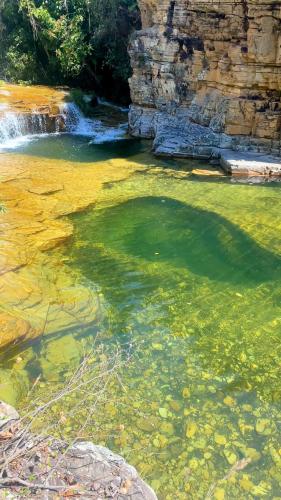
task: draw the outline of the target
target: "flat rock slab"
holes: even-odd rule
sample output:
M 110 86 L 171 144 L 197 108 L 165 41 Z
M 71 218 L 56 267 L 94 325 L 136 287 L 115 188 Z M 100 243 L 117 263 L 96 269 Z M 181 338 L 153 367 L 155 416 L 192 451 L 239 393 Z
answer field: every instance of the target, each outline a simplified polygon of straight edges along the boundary
M 123 458 L 104 447 L 95 445 L 89 442 L 81 442 L 70 448 L 62 459 L 62 465 L 70 479 L 74 478 L 75 482 L 84 486 L 89 491 L 96 492 L 97 498 L 104 499 L 102 498 L 122 500 L 157 500 L 156 494 L 152 490 L 139 476 L 135 468 L 125 462 Z M 91 498 L 87 493 L 81 496 L 86 499 Z
M 220 150 L 220 164 L 222 168 L 233 175 L 258 176 L 281 176 L 281 158 L 274 157 L 272 156 L 246 152 L 239 152 L 228 150 Z

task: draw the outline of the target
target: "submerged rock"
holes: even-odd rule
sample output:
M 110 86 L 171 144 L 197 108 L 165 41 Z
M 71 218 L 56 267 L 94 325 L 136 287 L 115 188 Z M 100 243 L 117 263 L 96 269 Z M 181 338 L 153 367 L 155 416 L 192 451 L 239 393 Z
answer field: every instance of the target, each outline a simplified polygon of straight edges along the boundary
M 13 370 L 5 369 L 0 369 L 0 398 L 4 400 L 7 404 L 16 405 L 19 400 L 24 397 L 28 390 L 29 384 L 28 374 L 23 370 L 19 373 Z
M 70 335 L 66 335 L 59 339 L 47 343 L 43 350 L 42 354 L 39 360 L 43 376 L 47 380 L 55 381 L 59 380 L 64 371 L 68 369 L 73 370 L 78 366 L 82 355 L 82 346 Z
M 90 157 L 88 162 L 72 161 L 70 156 L 61 160 L 48 154 L 36 153 L 36 146 L 34 141 L 35 152 L 23 153 L 1 153 L 1 200 L 6 210 L 0 212 L 0 288 L 2 303 L 5 309 L 0 315 L 0 347 L 28 340 L 47 334 L 57 334 L 64 331 L 98 324 L 103 314 L 104 305 L 102 296 L 92 285 L 81 283 L 75 272 L 69 268 L 64 260 L 53 251 L 70 240 L 73 235 L 73 223 L 64 216 L 85 210 L 95 202 L 104 185 L 108 180 L 117 181 L 127 178 L 140 165 L 113 160 L 105 166 L 104 161 L 96 162 L 94 169 Z M 52 100 L 51 109 L 54 113 L 65 96 L 64 92 L 42 87 L 23 87 L 7 85 L 8 95 L 0 95 L 0 129 L 6 130 L 2 114 L 6 109 L 1 106 L 7 99 L 7 108 L 16 106 L 15 112 L 19 117 L 26 113 L 43 111 Z M 12 123 L 10 130 L 12 135 L 17 136 Z
M 33 339 L 39 335 L 38 329 L 32 327 L 29 321 L 23 319 L 9 313 L 3 312 L 0 315 L 0 324 L 1 334 L 0 345 L 2 338 L 2 343 L 12 343 L 16 341 L 23 341 L 29 339 Z M 1 284 L 0 289 L 1 291 Z

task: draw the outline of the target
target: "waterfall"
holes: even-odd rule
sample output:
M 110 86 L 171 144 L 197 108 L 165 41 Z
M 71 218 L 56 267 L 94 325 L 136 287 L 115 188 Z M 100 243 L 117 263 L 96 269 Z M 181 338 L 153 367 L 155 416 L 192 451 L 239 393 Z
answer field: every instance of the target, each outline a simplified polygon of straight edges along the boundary
M 59 115 L 54 116 L 44 113 L 33 112 L 27 113 L 17 113 L 12 111 L 5 105 L 1 105 L 0 112 L 0 150 L 17 146 L 39 135 L 66 133 L 89 138 L 91 143 L 98 144 L 123 139 L 127 131 L 127 124 L 122 123 L 112 127 L 104 125 L 101 120 L 86 118 L 75 103 L 70 102 L 61 104 Z
M 0 149 L 4 149 L 8 147 L 15 147 L 25 142 L 34 136 L 46 134 L 60 131 L 59 117 L 51 117 L 47 114 L 35 113 L 17 113 L 9 110 L 5 111 L 0 114 Z
M 72 102 L 67 103 L 63 103 L 61 106 L 61 113 L 64 118 L 64 120 L 66 127 L 66 131 L 73 134 L 78 135 L 87 136 L 91 137 L 93 135 L 93 131 L 95 126 L 95 121 L 86 118 L 76 104 Z
M 64 117 L 67 132 L 76 135 L 84 136 L 91 138 L 90 143 L 95 144 L 102 144 L 102 143 L 114 141 L 122 139 L 126 136 L 127 129 L 128 127 L 126 122 L 113 127 L 104 125 L 102 120 L 86 118 L 75 103 L 70 102 L 68 103 L 64 103 L 61 108 L 61 112 Z

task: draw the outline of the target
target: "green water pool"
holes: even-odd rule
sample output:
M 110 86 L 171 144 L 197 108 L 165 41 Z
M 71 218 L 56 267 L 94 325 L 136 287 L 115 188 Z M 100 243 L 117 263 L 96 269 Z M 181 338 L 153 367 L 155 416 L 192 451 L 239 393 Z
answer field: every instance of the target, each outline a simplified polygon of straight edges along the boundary
M 113 146 L 89 146 L 83 139 L 65 137 L 42 140 L 25 147 L 28 154 L 43 155 L 81 161 L 107 161 L 117 155 L 147 166 L 144 171 L 132 174 L 127 180 L 105 185 L 93 209 L 71 217 L 75 229 L 73 240 L 59 251 L 65 263 L 77 276 L 77 282 L 98 292 L 103 298 L 103 311 L 98 324 L 83 331 L 69 331 L 63 336 L 47 337 L 26 348 L 25 372 L 32 379 L 42 374 L 41 392 L 56 384 L 63 383 L 65 374 L 76 368 L 86 350 L 91 348 L 97 335 L 108 351 L 118 344 L 130 350 L 130 360 L 122 365 L 118 380 L 108 385 L 106 399 L 98 408 L 86 431 L 88 437 L 117 451 L 136 467 L 163 499 L 203 498 L 232 499 L 281 498 L 281 245 L 280 188 L 279 184 L 250 185 L 223 178 L 206 178 L 190 174 L 182 178 L 176 174 L 198 167 L 196 162 L 155 160 L 147 151 L 147 144 L 125 141 Z M 87 409 L 81 407 L 81 413 L 68 417 L 65 435 L 71 436 Z

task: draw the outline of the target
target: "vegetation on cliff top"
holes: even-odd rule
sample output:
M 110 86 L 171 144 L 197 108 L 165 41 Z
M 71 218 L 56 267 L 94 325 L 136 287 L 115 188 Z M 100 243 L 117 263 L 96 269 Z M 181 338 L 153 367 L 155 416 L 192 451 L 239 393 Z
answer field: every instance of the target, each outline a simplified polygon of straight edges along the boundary
M 70 84 L 94 89 L 113 98 L 121 94 L 128 96 L 128 85 L 127 81 L 131 71 L 129 59 L 127 52 L 127 42 L 130 32 L 138 24 L 139 20 L 136 0 L 0 0 L 0 34 L 2 50 L 0 54 L 0 77 L 15 82 L 23 81 L 32 83 L 63 84 Z

